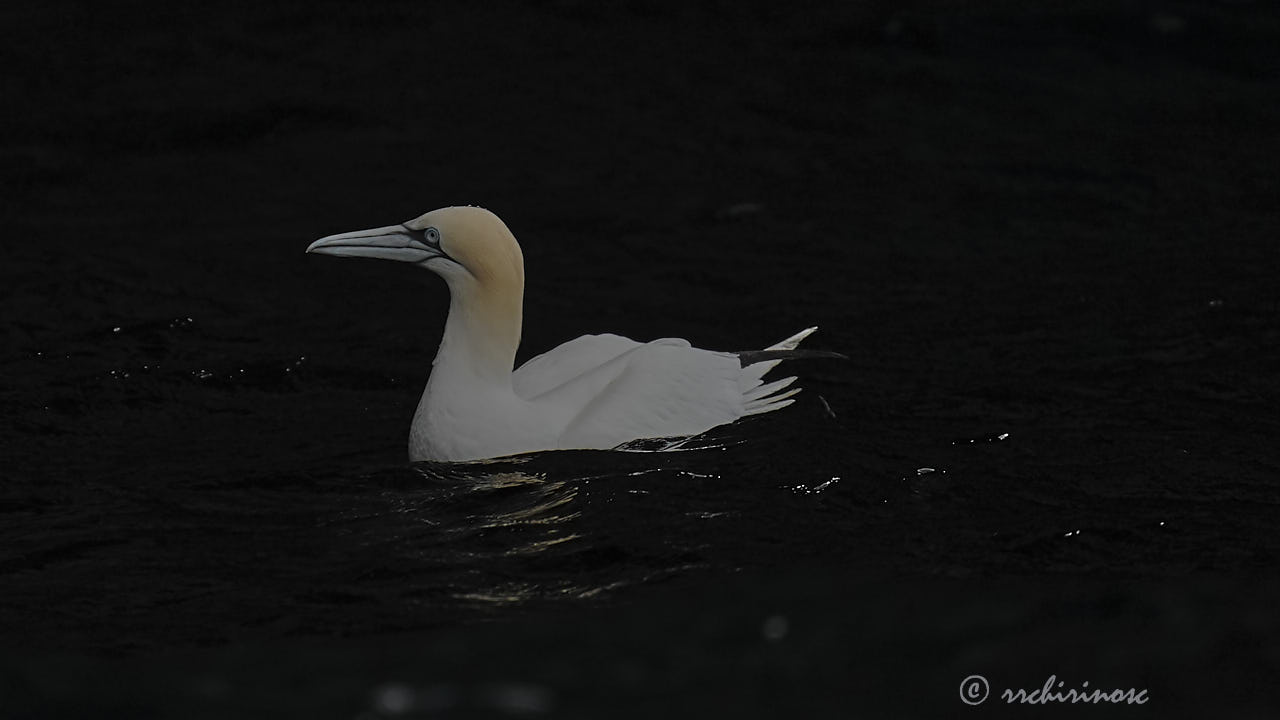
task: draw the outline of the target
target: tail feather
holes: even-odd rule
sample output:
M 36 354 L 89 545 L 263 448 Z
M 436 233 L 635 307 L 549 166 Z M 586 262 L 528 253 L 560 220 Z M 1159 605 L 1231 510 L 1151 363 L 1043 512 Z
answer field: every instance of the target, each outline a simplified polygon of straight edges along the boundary
M 803 330 L 788 338 L 772 346 L 765 349 L 767 350 L 793 350 L 806 338 L 818 329 L 816 325 Z
M 817 326 L 807 328 L 763 350 L 735 352 L 743 368 L 742 382 L 744 405 L 744 415 L 753 415 L 777 410 L 794 403 L 792 397 L 800 391 L 799 387 L 787 389 L 797 378 L 793 376 L 767 383 L 763 383 L 763 376 L 783 360 L 801 358 L 847 358 L 842 354 L 828 351 L 798 350 L 797 346 L 806 338 L 817 330 Z
M 788 398 L 782 399 L 775 402 L 769 402 L 750 407 L 744 410 L 744 416 L 749 415 L 754 415 L 774 411 L 785 407 L 794 403 L 794 399 Z M 783 395 L 788 396 L 800 392 L 801 388 L 794 388 Z
M 763 362 L 771 362 L 775 364 L 782 360 L 795 359 L 818 358 L 848 359 L 846 355 L 833 351 L 792 349 L 794 350 L 776 350 L 742 351 L 735 353 L 744 368 Z
M 773 398 L 767 397 L 774 393 L 782 390 L 798 379 L 795 375 L 775 381 L 760 385 L 744 393 L 743 397 L 748 405 L 756 401 L 763 400 L 767 401 Z
M 743 367 L 743 379 L 746 384 L 743 390 L 748 390 L 760 384 L 764 375 L 776 366 L 781 360 L 805 357 L 846 357 L 837 353 L 822 351 L 796 350 L 798 344 L 818 329 L 815 325 L 805 329 L 763 350 L 734 352 Z
M 770 370 L 783 360 L 800 357 L 826 357 L 825 351 L 800 351 L 796 349 L 800 342 L 817 330 L 817 325 L 805 329 L 792 336 L 762 350 L 736 352 L 744 371 L 744 375 L 757 382 Z

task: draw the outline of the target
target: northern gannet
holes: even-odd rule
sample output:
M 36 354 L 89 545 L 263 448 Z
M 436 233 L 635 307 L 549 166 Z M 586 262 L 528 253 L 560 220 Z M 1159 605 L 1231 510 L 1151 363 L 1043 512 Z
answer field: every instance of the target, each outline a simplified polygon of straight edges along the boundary
M 801 356 L 845 357 L 836 353 L 794 350 L 815 328 L 809 328 L 762 351 L 720 352 L 692 348 L 686 339 L 666 338 L 643 343 L 613 334 L 585 335 L 531 359 L 512 371 L 521 336 L 524 274 L 522 251 L 511 231 L 497 215 L 478 207 L 461 206 L 436 209 L 406 223 L 328 236 L 310 244 L 307 253 L 388 259 L 412 263 L 444 278 L 451 294 L 444 334 L 410 428 L 409 453 L 410 461 L 470 461 L 553 449 L 611 449 L 638 439 L 692 436 L 746 416 L 777 410 L 792 403 L 794 376 L 764 384 L 762 376 L 783 359 Z

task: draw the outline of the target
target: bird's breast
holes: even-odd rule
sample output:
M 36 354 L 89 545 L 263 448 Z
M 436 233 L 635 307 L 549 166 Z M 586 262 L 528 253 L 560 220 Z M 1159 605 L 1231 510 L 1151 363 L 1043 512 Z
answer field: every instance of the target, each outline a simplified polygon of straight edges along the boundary
M 437 378 L 438 368 L 421 397 L 410 431 L 410 459 L 455 462 L 503 456 L 555 448 L 563 423 L 554 415 L 518 397 L 508 388 L 448 382 L 448 378 Z

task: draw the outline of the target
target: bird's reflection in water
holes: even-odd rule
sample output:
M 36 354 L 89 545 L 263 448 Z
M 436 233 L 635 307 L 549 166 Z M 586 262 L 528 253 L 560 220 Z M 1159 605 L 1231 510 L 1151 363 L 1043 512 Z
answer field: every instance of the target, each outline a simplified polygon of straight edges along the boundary
M 399 601 L 458 609 L 509 606 L 530 601 L 596 597 L 612 589 L 643 581 L 655 572 L 649 562 L 637 569 L 613 538 L 603 537 L 600 517 L 584 517 L 584 509 L 592 504 L 611 504 L 609 498 L 626 487 L 598 481 L 613 473 L 597 464 L 601 472 L 582 474 L 582 467 L 560 453 L 551 458 L 530 456 L 493 462 L 457 464 L 422 463 L 380 470 L 359 476 L 347 506 L 323 523 L 357 546 L 362 565 L 361 581 L 387 579 L 384 590 Z
M 726 503 L 726 493 L 755 470 L 751 456 L 734 463 L 723 450 L 737 446 L 741 438 L 729 431 L 673 443 L 661 440 L 625 448 L 630 451 L 552 451 L 487 461 L 453 464 L 428 462 L 381 468 L 353 476 L 325 478 L 324 484 L 343 497 L 339 508 L 330 496 L 321 524 L 336 542 L 342 565 L 354 582 L 346 592 L 392 601 L 405 613 L 428 606 L 433 617 L 533 602 L 557 602 L 608 597 L 619 589 L 656 581 L 706 566 L 707 534 L 712 517 L 717 528 L 737 517 L 738 510 Z
M 428 481 L 452 485 L 457 493 L 465 493 L 469 499 L 485 503 L 481 511 L 468 515 L 466 527 L 450 528 L 455 533 L 508 532 L 514 542 L 500 554 L 510 557 L 535 555 L 552 547 L 581 538 L 580 534 L 565 527 L 581 514 L 572 506 L 578 494 L 578 483 L 565 480 L 551 480 L 543 473 L 529 473 L 514 469 L 488 469 L 485 463 L 455 464 L 418 463 L 413 468 Z

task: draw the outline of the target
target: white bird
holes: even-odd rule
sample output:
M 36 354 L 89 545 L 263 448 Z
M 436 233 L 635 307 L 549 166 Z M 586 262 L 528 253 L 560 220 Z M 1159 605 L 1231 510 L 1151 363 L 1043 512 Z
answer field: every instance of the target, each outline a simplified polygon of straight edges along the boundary
M 446 324 L 430 377 L 412 420 L 409 442 L 410 461 L 469 461 L 552 449 L 611 449 L 638 439 L 692 436 L 746 416 L 777 410 L 792 403 L 794 376 L 764 384 L 762 376 L 782 359 L 805 356 L 845 357 L 836 353 L 794 350 L 815 328 L 809 328 L 763 351 L 719 352 L 693 348 L 685 339 L 667 338 L 642 343 L 613 334 L 585 335 L 535 357 L 512 371 L 521 334 L 524 276 L 522 252 L 510 229 L 494 214 L 478 207 L 446 207 L 401 224 L 328 236 L 312 243 L 306 252 L 405 261 L 433 271 L 447 282 L 451 300 Z

